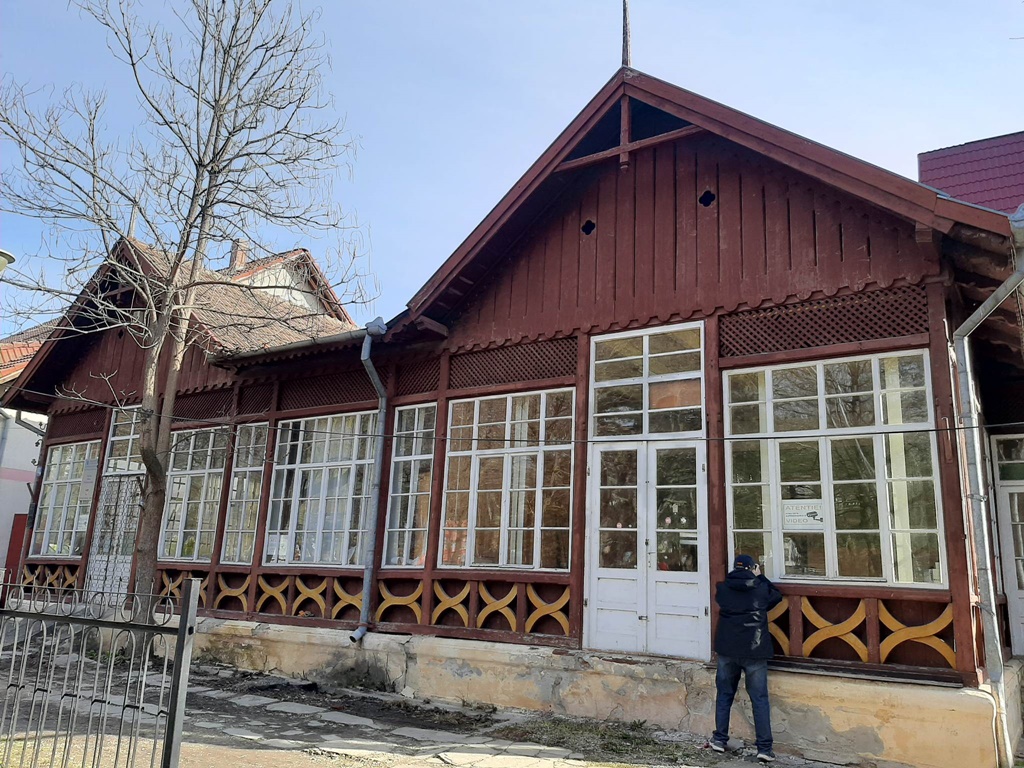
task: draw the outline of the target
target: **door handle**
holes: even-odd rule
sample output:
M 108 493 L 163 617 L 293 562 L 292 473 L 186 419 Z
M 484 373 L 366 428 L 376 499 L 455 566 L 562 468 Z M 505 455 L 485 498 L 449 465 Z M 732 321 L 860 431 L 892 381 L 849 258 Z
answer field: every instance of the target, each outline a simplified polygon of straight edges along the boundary
M 646 621 L 648 620 L 648 616 L 644 615 L 638 615 L 638 620 L 642 621 Z

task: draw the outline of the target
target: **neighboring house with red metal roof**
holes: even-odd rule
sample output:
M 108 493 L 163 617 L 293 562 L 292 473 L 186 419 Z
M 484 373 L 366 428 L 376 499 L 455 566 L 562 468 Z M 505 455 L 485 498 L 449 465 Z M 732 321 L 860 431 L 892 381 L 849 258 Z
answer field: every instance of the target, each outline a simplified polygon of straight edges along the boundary
M 40 441 L 47 422 L 46 417 L 24 414 L 20 411 L 0 409 L 0 499 L 5 500 L 0 506 L 0 568 L 6 563 L 9 542 L 20 542 L 23 535 L 31 497 L 31 484 L 35 478 L 35 465 Z M 10 387 L 29 363 L 52 329 L 46 325 L 40 325 L 0 340 L 0 394 Z M 9 569 L 17 566 L 19 551 L 14 551 L 12 562 L 5 564 Z
M 955 146 L 924 152 L 918 155 L 920 181 L 961 200 L 1008 213 L 1015 211 L 1024 201 L 1024 131 L 978 140 Z

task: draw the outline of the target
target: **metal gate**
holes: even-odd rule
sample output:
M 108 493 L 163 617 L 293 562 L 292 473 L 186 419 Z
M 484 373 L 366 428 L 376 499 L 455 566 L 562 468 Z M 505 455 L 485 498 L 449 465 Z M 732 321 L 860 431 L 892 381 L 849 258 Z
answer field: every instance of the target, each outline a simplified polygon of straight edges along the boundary
M 176 768 L 178 762 L 199 591 L 198 579 L 184 582 L 181 599 L 163 596 L 4 584 L 5 601 L 0 611 L 0 685 L 4 690 L 0 714 L 0 765 L 7 767 L 114 768 L 137 766 Z

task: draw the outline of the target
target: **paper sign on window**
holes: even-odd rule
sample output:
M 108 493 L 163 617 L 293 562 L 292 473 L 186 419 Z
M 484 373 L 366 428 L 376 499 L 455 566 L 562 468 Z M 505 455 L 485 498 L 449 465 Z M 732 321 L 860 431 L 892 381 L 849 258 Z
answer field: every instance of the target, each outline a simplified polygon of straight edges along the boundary
M 824 502 L 820 500 L 782 500 L 784 528 L 788 530 L 817 530 L 823 527 L 824 509 Z

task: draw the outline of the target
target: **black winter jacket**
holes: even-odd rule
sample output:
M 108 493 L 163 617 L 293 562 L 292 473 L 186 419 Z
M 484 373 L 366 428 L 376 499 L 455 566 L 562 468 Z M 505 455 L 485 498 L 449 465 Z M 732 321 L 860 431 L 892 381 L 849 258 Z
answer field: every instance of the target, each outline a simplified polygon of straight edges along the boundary
M 715 652 L 723 656 L 741 658 L 770 658 L 774 653 L 768 629 L 767 612 L 782 600 L 782 596 L 775 586 L 763 575 L 755 576 L 750 570 L 738 569 L 728 573 L 725 581 L 718 584 L 716 590 L 716 601 L 720 609 L 715 644 Z

